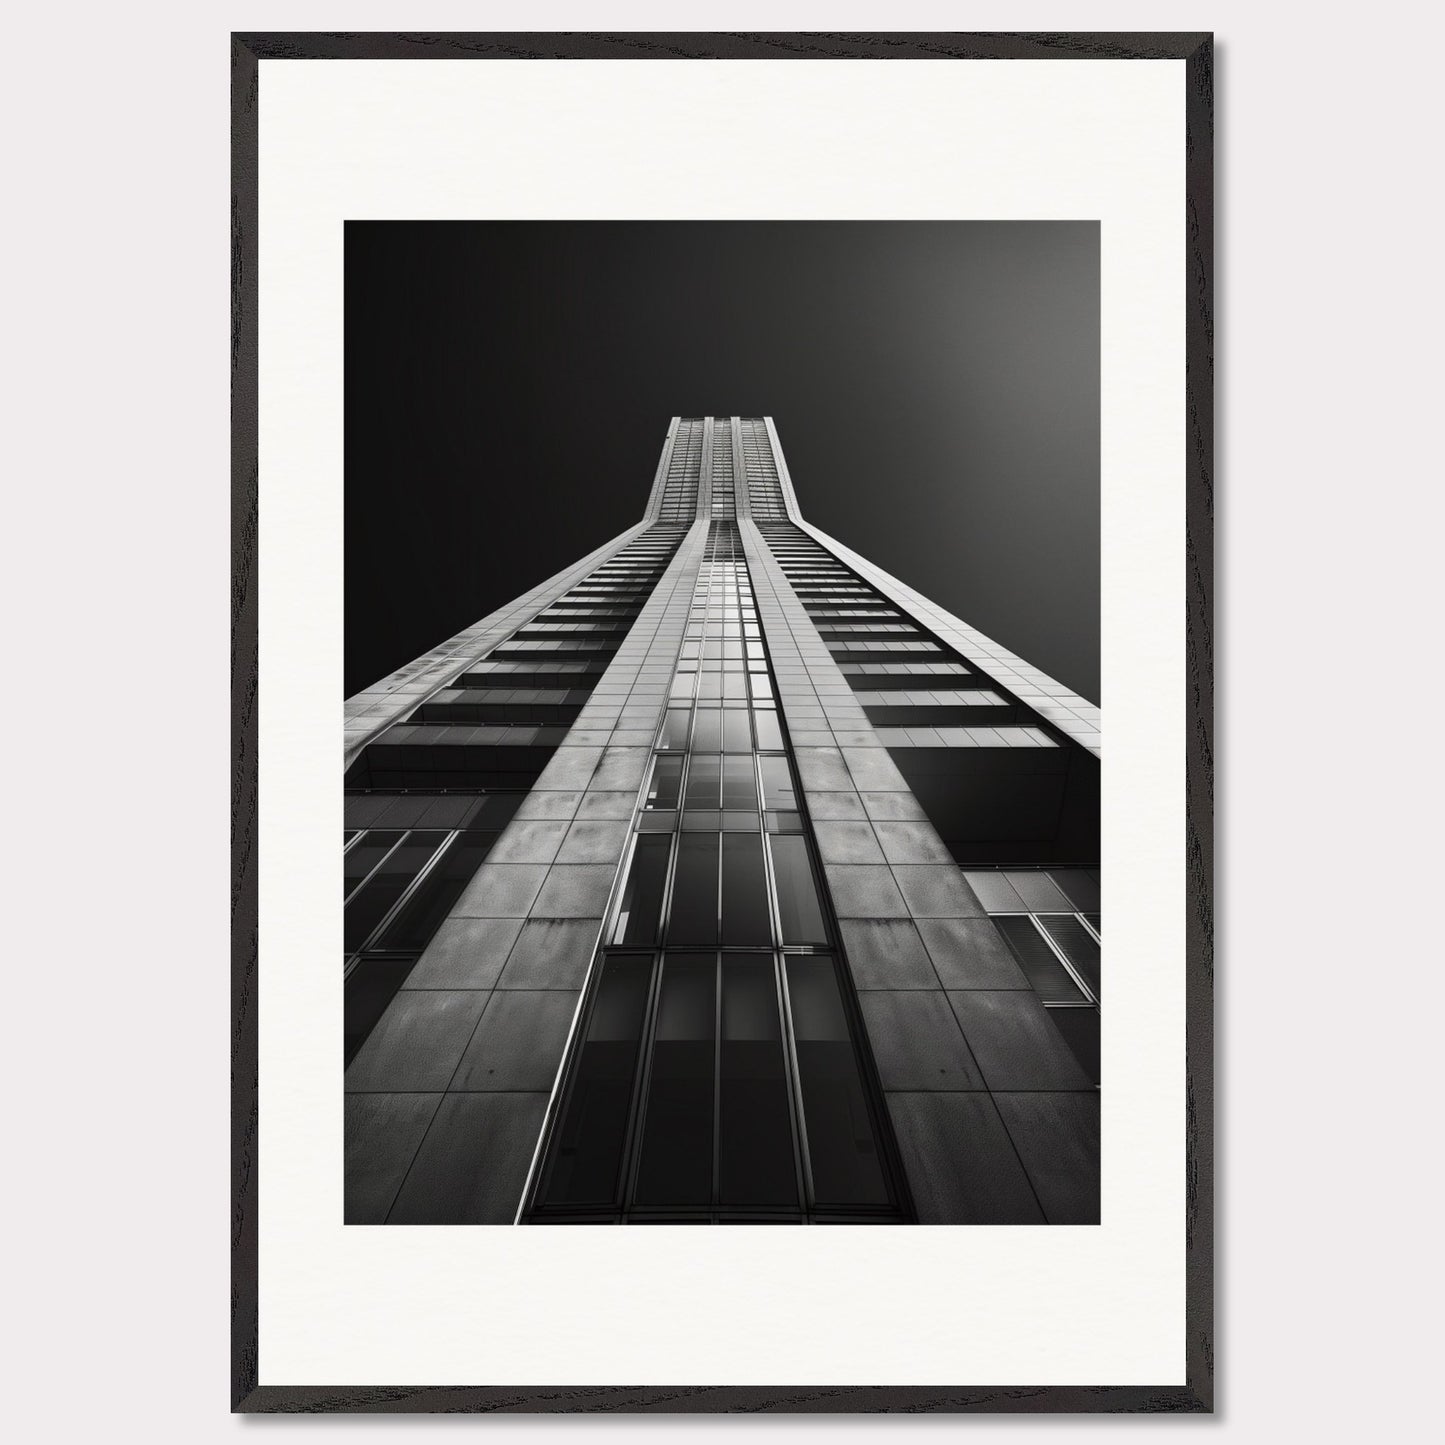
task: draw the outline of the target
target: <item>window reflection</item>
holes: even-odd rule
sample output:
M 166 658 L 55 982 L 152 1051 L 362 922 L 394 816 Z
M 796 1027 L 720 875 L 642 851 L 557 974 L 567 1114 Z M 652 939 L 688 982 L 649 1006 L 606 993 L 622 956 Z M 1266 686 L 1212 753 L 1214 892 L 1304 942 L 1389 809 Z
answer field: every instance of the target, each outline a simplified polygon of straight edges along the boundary
M 696 587 L 668 705 L 637 815 L 636 837 L 611 932 L 594 968 L 587 1004 L 531 1209 L 540 1217 L 735 1222 L 757 1219 L 798 1220 L 820 1210 L 836 1218 L 895 1218 L 899 1207 L 890 1189 L 838 964 L 829 952 L 825 908 L 773 694 L 766 652 L 736 529 L 714 527 Z
M 814 1194 L 819 1203 L 872 1204 L 887 1202 L 887 1190 L 857 1056 L 850 1037 L 833 960 L 826 956 L 790 956 L 785 962 Z
M 635 1199 L 639 1205 L 692 1205 L 709 1203 L 712 1198 L 716 967 L 713 955 L 669 955 L 663 966 Z
M 827 932 L 805 838 L 799 835 L 770 834 L 768 839 L 772 855 L 782 941 L 785 945 L 827 942 Z
M 719 839 L 715 833 L 696 834 L 684 833 L 680 836 L 668 928 L 668 940 L 675 944 L 712 945 L 718 941 L 718 867 Z
M 666 879 L 667 862 L 671 849 L 671 838 L 666 835 L 645 834 L 638 838 L 622 895 L 614 928 L 613 942 L 624 945 L 649 944 L 656 940 L 660 910 Z
M 652 957 L 614 954 L 604 957 L 592 1010 L 569 1082 L 568 1095 L 540 1195 L 547 1203 L 610 1203 L 616 1195 L 633 1088 L 633 1081 L 652 971 Z
M 719 1201 L 734 1205 L 796 1205 L 798 1193 L 774 962 L 771 956 L 725 955 L 722 966 L 722 1034 L 720 1057 Z

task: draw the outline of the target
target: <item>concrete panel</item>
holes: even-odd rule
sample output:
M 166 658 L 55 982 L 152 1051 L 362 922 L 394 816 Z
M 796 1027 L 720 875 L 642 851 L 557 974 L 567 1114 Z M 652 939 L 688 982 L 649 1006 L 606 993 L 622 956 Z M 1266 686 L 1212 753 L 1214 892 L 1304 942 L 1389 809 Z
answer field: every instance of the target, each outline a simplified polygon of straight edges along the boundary
M 599 865 L 557 865 L 553 866 L 537 895 L 531 911 L 532 916 L 552 918 L 579 918 L 600 917 L 604 911 L 616 869 L 615 864 Z
M 903 792 L 861 791 L 859 796 L 868 817 L 874 820 L 927 820 L 926 812 L 911 794 Z
M 647 767 L 650 755 L 646 748 L 608 748 L 604 753 L 589 787 L 594 791 L 634 791 L 640 787 Z
M 590 792 L 584 796 L 577 811 L 577 819 L 582 820 L 626 820 L 631 818 L 637 802 L 637 793 L 635 789 L 627 792 Z
M 514 819 L 502 834 L 488 857 L 488 862 L 494 864 L 549 864 L 554 860 L 568 828 L 567 822 Z
M 1028 989 L 1029 983 L 997 929 L 989 919 L 917 919 L 918 930 L 944 986 L 951 989 Z
M 443 1096 L 438 1093 L 395 1093 L 346 1095 L 344 1122 L 345 1171 L 345 1223 L 350 1224 L 383 1224 L 414 1156 Z
M 908 905 L 908 911 L 916 918 L 943 917 L 985 917 L 984 910 L 956 867 L 950 865 L 900 865 L 893 868 L 893 875 Z
M 868 991 L 857 995 L 884 1092 L 899 1090 L 970 1090 L 983 1088 L 983 1081 L 944 993 L 934 990 Z
M 843 944 L 857 989 L 938 989 L 939 980 L 913 922 L 904 920 L 840 919 Z
M 846 865 L 825 865 L 825 874 L 836 912 L 841 917 L 879 918 L 888 917 L 902 918 L 909 916 L 909 911 L 889 869 L 884 866 Z
M 1093 1086 L 1041 1002 L 1031 990 L 972 990 L 950 992 L 949 1001 L 990 1090 L 1087 1090 Z
M 1047 1222 L 1021 1163 L 989 1094 L 981 1092 L 895 1092 L 886 1097 L 920 1224 L 1042 1224 Z
M 994 1095 L 995 1102 L 1051 1224 L 1095 1224 L 1099 1222 L 1100 1100 L 1096 1090 L 1085 1093 L 1023 1093 Z
M 532 790 L 519 806 L 514 820 L 548 819 L 557 820 L 570 820 L 575 814 L 584 795 L 581 790 L 565 791 L 546 791 Z
M 460 1063 L 453 1085 L 455 1091 L 551 1091 L 578 999 L 571 991 L 519 991 L 495 990 Z
M 571 825 L 556 857 L 556 861 L 563 864 L 584 863 L 606 863 L 615 867 L 625 849 L 629 831 L 627 823 L 621 820 L 595 820 L 579 819 Z
M 571 791 L 586 788 L 604 751 L 597 747 L 560 747 L 537 780 L 536 789 Z
M 387 1221 L 394 1224 L 513 1224 L 542 1124 L 548 1097 L 547 1093 L 451 1093 L 442 1102 Z
M 820 855 L 825 863 L 858 864 L 883 864 L 884 857 L 870 824 L 866 822 L 819 821 L 815 823 L 814 831 Z
M 521 919 L 448 918 L 440 927 L 404 984 L 405 989 L 490 989 L 496 982 L 522 926 Z
M 397 995 L 345 1073 L 345 1088 L 349 1092 L 445 1091 L 490 995 L 483 991 L 404 990 Z
M 452 911 L 452 917 L 526 917 L 549 870 L 543 865 L 499 864 L 487 862 L 478 871 L 464 891 Z
M 524 923 L 497 985 L 502 989 L 580 989 L 591 961 L 601 919 L 555 919 L 533 918 Z
M 907 791 L 907 784 L 885 749 L 844 747 L 841 752 L 858 791 Z
M 926 822 L 910 821 L 877 821 L 873 827 L 886 860 L 891 864 L 932 864 L 953 865 L 952 856 L 932 825 Z
M 797 747 L 795 751 L 795 761 L 802 784 L 807 791 L 856 791 L 840 751 L 834 748 Z
M 855 792 L 819 792 L 810 795 L 807 800 L 809 811 L 814 820 L 864 820 L 866 816 L 860 799 Z

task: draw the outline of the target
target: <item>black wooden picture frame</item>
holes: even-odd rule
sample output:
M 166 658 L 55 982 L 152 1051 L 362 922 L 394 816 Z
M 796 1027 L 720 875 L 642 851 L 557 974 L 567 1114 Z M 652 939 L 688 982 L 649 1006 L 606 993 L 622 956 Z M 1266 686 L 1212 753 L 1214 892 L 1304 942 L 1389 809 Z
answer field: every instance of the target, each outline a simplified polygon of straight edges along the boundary
M 1213 38 L 1207 33 L 303 33 L 234 34 L 232 37 L 232 1402 L 243 1413 L 954 1413 L 1207 1412 L 1213 1409 Z M 258 120 L 259 60 L 286 59 L 1180 59 L 1186 62 L 1187 839 L 1188 913 L 1186 934 L 1186 1385 L 831 1386 L 285 1386 L 258 1383 Z

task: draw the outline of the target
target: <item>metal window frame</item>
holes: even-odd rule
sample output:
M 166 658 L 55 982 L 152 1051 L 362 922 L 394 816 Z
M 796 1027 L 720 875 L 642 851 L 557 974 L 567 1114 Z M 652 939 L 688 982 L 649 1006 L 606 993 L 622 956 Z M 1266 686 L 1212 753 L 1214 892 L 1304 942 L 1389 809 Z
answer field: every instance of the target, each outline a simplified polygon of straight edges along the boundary
M 380 950 L 375 947 L 376 942 L 438 865 L 440 859 L 454 849 L 456 839 L 470 829 L 436 829 L 415 828 L 407 830 L 403 837 L 367 875 L 366 880 L 348 895 L 346 901 L 348 905 L 374 877 L 377 871 L 413 833 L 439 832 L 445 834 L 444 839 L 387 912 L 367 936 L 364 943 L 346 952 L 359 956 L 375 952 L 406 954 L 420 951 L 411 949 L 401 950 Z
M 675 943 L 669 939 L 680 858 L 686 797 L 694 753 L 692 746 L 701 708 L 724 712 L 727 700 L 700 700 L 696 681 L 689 700 L 667 694 L 653 739 L 652 760 L 640 784 L 631 817 L 631 830 L 604 915 L 516 1215 L 516 1223 L 546 1223 L 555 1215 L 538 1201 L 558 1130 L 574 1092 L 577 1059 L 585 1040 L 608 956 L 651 955 L 653 963 L 639 1059 L 635 1063 L 624 1154 L 611 1213 L 616 1223 L 633 1220 L 632 1198 L 640 1163 L 657 1019 L 666 956 L 714 954 L 718 991 L 724 954 L 771 955 L 779 1003 L 795 1154 L 802 1190 L 804 1222 L 812 1223 L 817 1212 L 853 1219 L 853 1207 L 817 1204 L 785 963 L 787 956 L 829 957 L 888 1196 L 887 1206 L 858 1207 L 860 1219 L 908 1220 L 915 1214 L 851 977 L 792 755 L 786 723 L 778 708 L 770 655 L 759 624 L 760 670 L 773 692 L 759 709 L 750 687 L 733 710 L 771 711 L 778 720 L 782 748 L 761 753 L 751 719 L 752 752 L 698 754 L 719 759 L 719 814 L 723 759 L 752 757 L 771 944 L 732 946 L 723 944 L 723 840 L 730 830 L 696 830 L 718 840 L 715 903 L 716 944 Z M 760 764 L 763 755 L 784 757 L 794 782 L 795 808 L 804 844 L 827 941 L 785 945 Z M 711 522 L 672 676 L 701 675 L 702 666 L 682 670 L 683 652 L 695 625 L 705 641 L 709 618 L 749 604 L 756 613 L 756 595 L 736 524 Z M 663 890 L 652 943 L 630 945 L 616 941 L 619 914 L 641 838 L 669 837 Z M 645 803 L 657 757 L 682 759 L 677 809 L 647 809 Z M 690 708 L 687 748 L 658 749 L 670 708 Z M 717 1191 L 719 1080 L 715 1062 L 720 1045 L 721 993 L 715 997 L 714 1154 L 713 1194 Z M 640 828 L 644 813 L 673 813 L 673 826 L 668 833 Z M 713 1197 L 712 1216 L 729 1213 Z M 747 657 L 744 677 L 755 671 Z M 700 621 L 692 621 L 702 599 Z

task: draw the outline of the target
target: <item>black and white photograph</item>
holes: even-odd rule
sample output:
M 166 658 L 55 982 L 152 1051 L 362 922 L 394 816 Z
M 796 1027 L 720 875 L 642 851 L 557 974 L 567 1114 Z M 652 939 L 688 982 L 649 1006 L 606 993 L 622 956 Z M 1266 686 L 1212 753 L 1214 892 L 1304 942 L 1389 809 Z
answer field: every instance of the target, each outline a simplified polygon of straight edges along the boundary
M 373 34 L 237 35 L 233 76 L 237 662 L 234 982 L 234 1398 L 242 1411 L 1208 1411 L 1212 1400 L 1210 36 Z
M 349 223 L 346 232 L 344 1043 L 346 1222 L 359 1225 L 718 1224 L 1096 1225 L 1099 1217 L 1101 951 L 1099 609 L 1099 225 L 1088 221 L 922 223 Z

